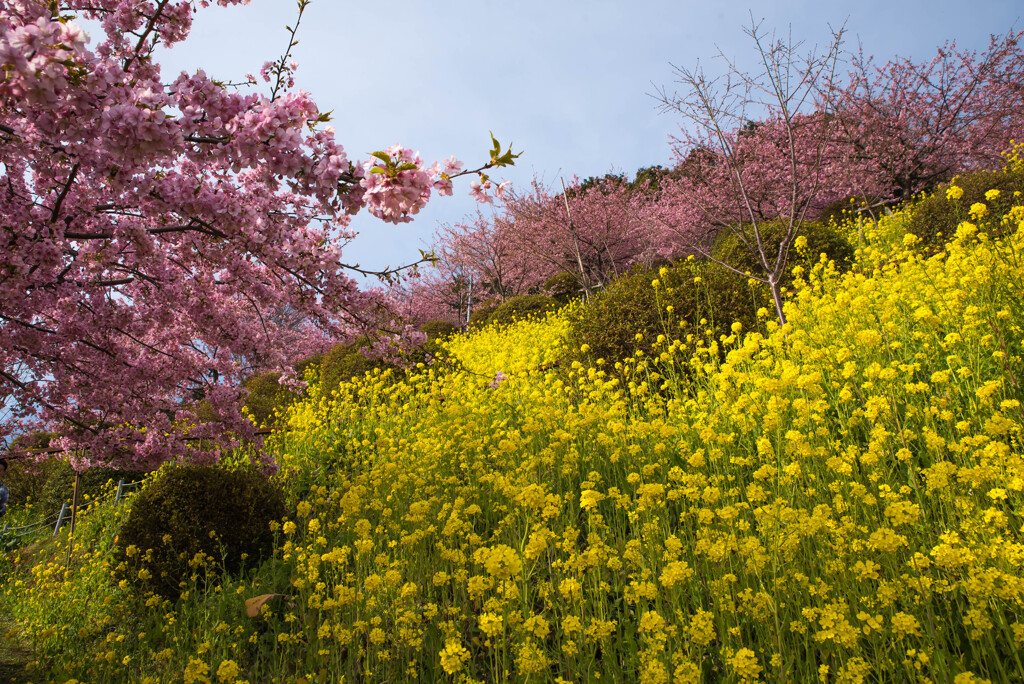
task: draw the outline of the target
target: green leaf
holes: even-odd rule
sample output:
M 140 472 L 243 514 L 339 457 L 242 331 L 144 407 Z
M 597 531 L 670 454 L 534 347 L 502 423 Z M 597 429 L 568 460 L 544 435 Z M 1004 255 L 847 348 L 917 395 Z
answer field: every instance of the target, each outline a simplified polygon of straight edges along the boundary
M 391 165 L 392 163 L 391 157 L 383 151 L 376 151 L 371 153 L 371 156 L 375 157 L 385 162 L 386 164 Z
M 370 169 L 371 174 L 372 173 L 386 173 L 386 169 L 382 167 L 376 166 L 375 166 Z

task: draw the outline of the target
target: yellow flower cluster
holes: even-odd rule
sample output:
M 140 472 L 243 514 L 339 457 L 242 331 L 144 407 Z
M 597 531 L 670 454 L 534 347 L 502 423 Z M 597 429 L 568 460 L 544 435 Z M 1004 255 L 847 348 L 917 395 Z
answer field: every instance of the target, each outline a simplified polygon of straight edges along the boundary
M 744 682 L 773 680 L 846 682 L 948 680 L 959 682 L 1024 678 L 1024 456 L 1024 372 L 1024 208 L 1002 216 L 972 206 L 972 222 L 941 254 L 923 255 L 905 238 L 901 213 L 859 228 L 856 267 L 840 276 L 825 262 L 800 275 L 783 328 L 765 318 L 759 331 L 734 330 L 716 341 L 680 334 L 669 310 L 654 354 L 587 367 L 571 359 L 565 313 L 459 336 L 447 342 L 448 361 L 403 373 L 377 371 L 295 405 L 270 445 L 293 489 L 296 515 L 282 523 L 278 552 L 256 573 L 212 588 L 195 586 L 177 608 L 158 601 L 159 623 L 126 638 L 140 648 L 109 648 L 144 675 L 170 662 L 186 681 L 316 681 L 322 672 L 353 680 Z M 102 681 L 100 661 L 51 650 L 44 653 L 52 667 L 89 681 Z M 70 580 L 51 568 L 33 575 L 34 589 L 68 586 L 63 599 L 80 606 Z M 105 555 L 99 550 L 83 563 L 100 587 Z M 257 617 L 246 617 L 242 601 L 263 595 Z M 92 634 L 123 630 L 113 619 Z

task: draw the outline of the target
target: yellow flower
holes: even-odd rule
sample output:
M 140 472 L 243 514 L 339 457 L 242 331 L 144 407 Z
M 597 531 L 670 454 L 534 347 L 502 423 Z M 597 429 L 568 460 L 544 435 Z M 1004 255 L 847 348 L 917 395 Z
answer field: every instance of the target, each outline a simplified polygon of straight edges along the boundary
M 663 617 L 655 611 L 647 611 L 641 618 L 639 626 L 640 633 L 659 632 L 665 627 L 665 621 Z
M 689 635 L 690 641 L 698 646 L 705 647 L 715 639 L 716 635 L 713 615 L 709 612 L 699 609 L 692 617 L 687 628 Z
M 492 613 L 483 613 L 478 619 L 478 623 L 481 630 L 489 637 L 493 638 L 504 631 L 504 625 L 502 616 Z
M 660 578 L 661 584 L 667 588 L 671 588 L 676 584 L 684 581 L 693 575 L 693 571 L 689 567 L 687 562 L 681 560 L 668 563 L 663 570 Z
M 190 658 L 184 672 L 184 680 L 185 684 L 212 684 L 208 676 L 209 672 L 209 666 L 201 660 Z
M 470 654 L 458 639 L 448 639 L 444 648 L 440 653 L 441 665 L 447 674 L 453 675 L 461 670 L 464 662 L 469 658 Z
M 588 489 L 581 492 L 580 501 L 580 507 L 585 510 L 594 510 L 597 506 L 605 497 L 605 495 L 597 491 Z
M 743 681 L 754 681 L 758 680 L 762 669 L 757 660 L 756 655 L 751 649 L 743 648 L 738 650 L 728 662 L 739 678 Z
M 478 549 L 474 556 L 476 562 L 483 564 L 489 574 L 498 579 L 503 580 L 520 574 L 522 567 L 522 562 L 516 552 L 509 546 L 503 544 L 490 548 L 484 548 Z
M 234 660 L 225 660 L 220 663 L 217 672 L 217 677 L 220 682 L 232 682 L 239 676 L 240 668 Z
M 962 188 L 952 185 L 946 190 L 946 195 L 947 199 L 952 200 L 958 200 L 962 197 L 964 192 Z
M 920 625 L 916 618 L 904 612 L 898 612 L 892 617 L 891 622 L 893 630 L 897 637 L 900 638 L 910 635 L 920 636 Z

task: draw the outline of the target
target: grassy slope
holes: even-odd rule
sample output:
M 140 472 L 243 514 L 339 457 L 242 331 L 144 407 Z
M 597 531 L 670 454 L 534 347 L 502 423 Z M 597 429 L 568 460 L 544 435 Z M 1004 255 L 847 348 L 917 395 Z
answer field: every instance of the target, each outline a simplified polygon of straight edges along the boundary
M 98 513 L 81 527 L 84 552 L 69 575 L 54 561 L 13 570 L 2 605 L 39 646 L 33 657 L 56 679 L 161 681 L 171 674 L 186 681 L 294 681 L 346 674 L 351 679 L 576 680 L 747 681 L 762 678 L 916 681 L 919 677 L 1004 680 L 1023 676 L 1024 584 L 1021 344 L 1024 339 L 1024 239 L 1016 213 L 1004 241 L 977 240 L 968 226 L 947 254 L 925 259 L 904 243 L 900 215 L 867 232 L 855 271 L 840 277 L 819 268 L 789 307 L 790 326 L 702 347 L 668 334 L 656 359 L 635 359 L 614 370 L 564 363 L 564 318 L 556 317 L 458 338 L 448 344 L 457 366 L 422 370 L 398 381 L 380 373 L 294 407 L 288 431 L 273 441 L 297 506 L 273 560 L 206 593 L 191 589 L 182 603 L 134 603 L 105 566 L 118 513 Z M 244 616 L 244 598 L 280 593 L 257 619 Z

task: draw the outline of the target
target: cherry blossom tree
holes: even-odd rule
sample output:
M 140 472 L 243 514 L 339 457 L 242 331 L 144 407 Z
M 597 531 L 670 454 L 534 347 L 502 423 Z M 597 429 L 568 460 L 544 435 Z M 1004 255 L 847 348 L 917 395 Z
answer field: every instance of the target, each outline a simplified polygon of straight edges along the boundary
M 293 88 L 295 22 L 284 56 L 261 69 L 270 94 L 257 93 L 256 82 L 223 84 L 202 71 L 163 78 L 154 49 L 184 41 L 198 7 L 184 0 L 12 0 L 0 4 L 0 242 L 0 396 L 8 397 L 13 416 L 0 426 L 0 437 L 37 426 L 60 427 L 63 447 L 83 455 L 81 464 L 114 462 L 144 468 L 171 457 L 216 458 L 219 450 L 195 449 L 198 440 L 225 448 L 253 435 L 253 427 L 240 412 L 239 378 L 256 362 L 268 369 L 285 366 L 303 346 L 294 339 L 345 339 L 380 324 L 381 291 L 361 291 L 340 256 L 351 216 L 363 209 L 391 224 L 407 223 L 434 194 L 449 195 L 457 175 L 477 174 L 472 193 L 487 201 L 497 189 L 483 171 L 513 163 L 515 156 L 495 143 L 488 163 L 469 172 L 455 159 L 428 165 L 412 150 L 395 145 L 364 161 L 351 161 L 310 95 Z M 200 423 L 188 399 L 201 395 L 218 420 Z M 292 330 L 267 313 L 284 311 L 308 322 Z M 91 44 L 80 22 L 94 21 L 103 35 Z M 218 5 L 248 4 L 239 0 L 219 0 Z M 309 1 L 299 0 L 299 20 Z
M 440 227 L 435 236 L 435 254 L 452 268 L 475 283 L 477 300 L 496 297 L 503 298 L 527 293 L 540 287 L 544 279 L 542 272 L 538 272 L 520 250 L 520 246 L 514 238 L 514 230 L 512 218 L 501 211 L 488 217 L 478 212 L 473 220 Z
M 652 216 L 689 237 L 693 250 L 712 260 L 710 240 L 718 230 L 730 230 L 761 265 L 760 272 L 750 276 L 765 283 L 771 292 L 779 321 L 784 324 L 781 283 L 791 249 L 804 222 L 813 216 L 817 207 L 834 199 L 828 189 L 843 186 L 841 174 L 850 172 L 849 158 L 830 132 L 836 117 L 816 99 L 818 83 L 833 81 L 842 43 L 841 29 L 826 50 L 800 54 L 802 44 L 764 32 L 754 20 L 746 30 L 761 60 L 757 71 L 749 72 L 720 55 L 727 65 L 724 75 L 710 78 L 699 65 L 693 69 L 675 67 L 677 83 L 685 88 L 681 95 L 663 90 L 657 95 L 664 110 L 681 114 L 689 125 L 676 145 L 677 152 L 701 149 L 699 172 L 683 176 L 675 185 L 675 202 L 668 199 Z M 763 230 L 767 219 L 782 221 L 782 234 L 777 248 L 767 240 Z M 752 115 L 760 116 L 760 123 L 749 127 Z M 712 163 L 701 163 L 706 156 Z
M 904 200 L 963 171 L 1000 165 L 1002 153 L 1010 147 L 1010 140 L 1021 136 L 1024 126 L 1024 31 L 1011 31 L 1002 36 L 992 36 L 988 48 L 981 52 L 957 49 L 955 42 L 942 45 L 932 60 L 922 64 L 907 58 L 896 58 L 880 66 L 860 50 L 850 56 L 851 70 L 845 78 L 824 79 L 816 85 L 824 104 L 835 113 L 839 140 L 851 146 L 856 157 L 869 163 L 887 186 L 884 192 Z
M 653 230 L 651 224 L 640 219 L 638 208 L 646 199 L 622 183 L 606 177 L 582 191 L 578 180 L 557 195 L 536 178 L 527 192 L 509 191 L 502 210 L 508 235 L 520 257 L 528 260 L 527 269 L 544 277 L 564 272 L 572 273 L 577 279 L 581 289 L 586 294 L 602 288 L 635 263 L 649 261 L 657 256 L 669 256 L 674 248 L 662 239 L 660 233 Z

